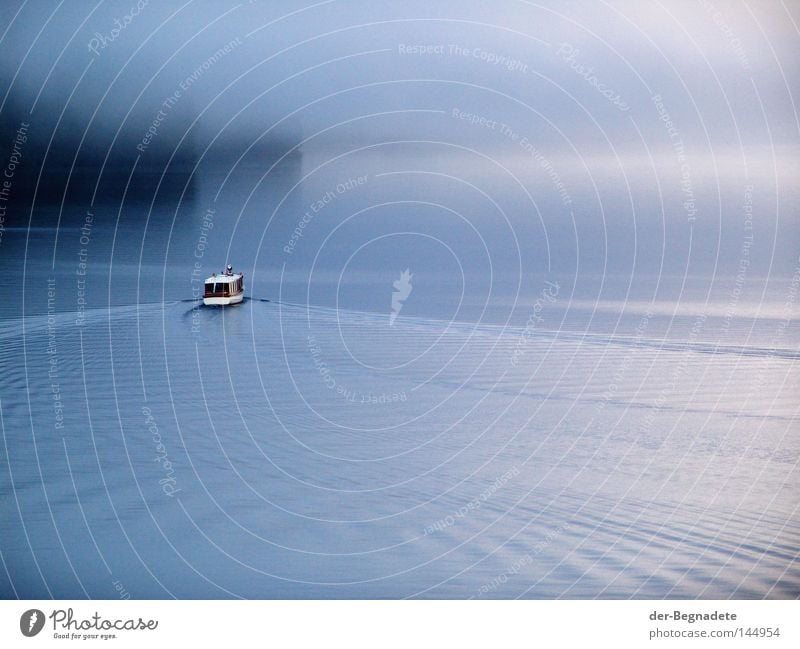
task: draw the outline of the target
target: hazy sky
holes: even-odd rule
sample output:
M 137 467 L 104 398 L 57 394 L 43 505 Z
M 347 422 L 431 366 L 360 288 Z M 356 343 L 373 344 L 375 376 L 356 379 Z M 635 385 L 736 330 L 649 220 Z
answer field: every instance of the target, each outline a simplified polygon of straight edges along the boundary
M 241 109 L 229 137 L 250 137 L 285 118 L 275 130 L 291 137 L 369 113 L 410 108 L 462 108 L 492 119 L 509 110 L 528 116 L 539 140 L 606 156 L 612 147 L 626 153 L 642 140 L 657 151 L 668 141 L 651 96 L 659 93 L 682 138 L 702 150 L 752 147 L 753 156 L 780 144 L 796 147 L 800 124 L 793 100 L 798 90 L 798 4 L 750 2 L 522 2 L 479 3 L 414 1 L 387 3 L 334 0 L 319 2 L 152 2 L 125 0 L 99 3 L 4 2 L 2 9 L 2 95 L 21 110 L 33 108 L 32 118 L 56 117 L 64 110 L 62 126 L 75 126 L 74 135 L 117 130 L 137 141 L 138 121 L 155 119 L 160 104 L 220 48 L 232 42 L 231 51 L 212 63 L 184 93 L 176 109 L 201 118 L 202 127 L 214 133 Z M 418 125 L 413 121 L 379 124 L 385 135 L 413 133 Z M 363 119 L 361 124 L 341 128 L 343 137 L 369 136 L 375 124 Z M 412 53 L 414 46 L 431 46 L 427 51 Z
M 437 157 L 461 156 L 460 171 L 489 174 L 480 158 L 462 156 L 466 149 L 509 161 L 556 205 L 584 192 L 606 193 L 603 218 L 613 220 L 615 209 L 630 209 L 631 196 L 668 196 L 667 219 L 692 224 L 701 213 L 712 237 L 723 238 L 718 222 L 732 219 L 739 225 L 750 192 L 768 239 L 783 247 L 777 256 L 790 272 L 797 240 L 797 179 L 800 13 L 799 3 L 684 0 L 677 2 L 466 2 L 325 0 L 320 2 L 164 2 L 123 0 L 119 2 L 3 2 L 1 12 L 0 124 L 6 144 L 13 141 L 20 124 L 29 124 L 25 154 L 30 170 L 40 168 L 46 149 L 50 165 L 95 165 L 108 155 L 117 169 L 134 163 L 158 169 L 170 155 L 233 160 L 250 146 L 282 153 L 296 146 L 305 156 L 327 156 L 356 147 L 407 139 L 443 142 Z

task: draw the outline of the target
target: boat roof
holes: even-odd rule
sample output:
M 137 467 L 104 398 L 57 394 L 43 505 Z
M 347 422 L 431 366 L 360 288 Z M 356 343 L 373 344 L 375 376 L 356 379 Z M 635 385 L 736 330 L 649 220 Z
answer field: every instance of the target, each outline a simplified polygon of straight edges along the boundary
M 227 275 L 223 273 L 213 275 L 205 279 L 205 283 L 228 283 L 236 281 L 244 275 L 240 272 L 236 272 L 230 275 Z

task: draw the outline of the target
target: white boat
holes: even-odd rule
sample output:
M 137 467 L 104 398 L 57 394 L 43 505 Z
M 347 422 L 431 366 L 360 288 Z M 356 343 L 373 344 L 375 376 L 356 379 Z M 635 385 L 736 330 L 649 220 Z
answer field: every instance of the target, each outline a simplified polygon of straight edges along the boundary
M 239 303 L 243 301 L 244 285 L 244 274 L 239 272 L 234 273 L 231 265 L 228 265 L 223 273 L 218 275 L 216 273 L 206 279 L 203 301 L 204 305 L 223 306 Z

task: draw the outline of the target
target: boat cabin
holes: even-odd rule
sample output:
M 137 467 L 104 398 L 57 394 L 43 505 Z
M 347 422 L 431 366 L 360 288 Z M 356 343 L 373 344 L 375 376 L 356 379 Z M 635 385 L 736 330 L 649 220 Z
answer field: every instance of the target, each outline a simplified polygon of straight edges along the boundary
M 204 295 L 203 301 L 205 305 L 214 305 L 223 306 L 242 302 L 243 298 L 244 284 L 243 273 L 234 273 L 231 265 L 228 265 L 223 273 L 219 274 L 214 273 L 205 280 Z

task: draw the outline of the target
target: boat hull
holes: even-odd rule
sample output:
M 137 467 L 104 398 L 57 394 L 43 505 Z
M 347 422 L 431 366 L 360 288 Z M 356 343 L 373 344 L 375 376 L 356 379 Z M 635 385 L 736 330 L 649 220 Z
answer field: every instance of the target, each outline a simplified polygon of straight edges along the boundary
M 243 301 L 243 293 L 228 297 L 204 297 L 203 300 L 204 305 L 211 306 L 225 306 L 240 303 Z

